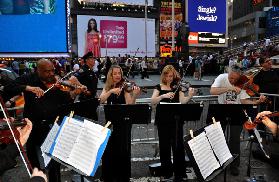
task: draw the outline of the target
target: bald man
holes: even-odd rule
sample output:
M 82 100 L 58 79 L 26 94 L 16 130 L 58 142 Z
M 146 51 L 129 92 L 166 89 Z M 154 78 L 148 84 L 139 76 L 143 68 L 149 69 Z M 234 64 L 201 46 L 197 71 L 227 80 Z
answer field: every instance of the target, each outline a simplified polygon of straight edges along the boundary
M 15 81 L 4 88 L 4 91 L 7 93 L 16 95 L 22 92 L 24 92 L 25 105 L 23 114 L 25 118 L 29 118 L 33 123 L 33 128 L 27 143 L 26 145 L 27 149 L 27 154 L 32 166 L 37 168 L 42 169 L 39 162 L 38 153 L 41 145 L 49 132 L 56 117 L 61 114 L 60 108 L 62 104 L 63 105 L 68 104 L 73 102 L 69 93 L 70 92 L 65 92 L 58 89 L 52 89 L 45 93 L 49 86 L 55 83 L 56 81 L 54 73 L 54 66 L 50 60 L 44 59 L 40 59 L 37 64 L 37 72 L 23 75 L 15 80 Z M 49 181 L 53 182 L 60 181 L 60 166 L 56 161 L 52 161 L 47 168 L 49 176 Z

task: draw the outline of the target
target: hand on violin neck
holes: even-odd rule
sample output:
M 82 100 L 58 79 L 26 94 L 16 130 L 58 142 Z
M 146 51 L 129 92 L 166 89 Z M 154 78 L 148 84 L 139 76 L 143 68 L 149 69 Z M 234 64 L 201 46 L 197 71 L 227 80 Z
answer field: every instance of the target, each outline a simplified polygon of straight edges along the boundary
M 257 104 L 265 103 L 267 101 L 267 97 L 263 95 L 260 95 L 259 99 L 256 101 L 256 105 Z
M 17 128 L 17 129 L 20 134 L 19 140 L 20 140 L 21 145 L 25 145 L 25 144 L 27 141 L 31 132 L 32 128 L 32 122 L 27 118 L 23 119 L 26 121 L 26 125 L 25 126 L 21 128 Z
M 133 86 L 132 90 L 133 89 L 132 91 L 133 97 L 136 97 L 140 95 L 141 91 L 141 89 L 137 86 Z
M 44 92 L 40 87 L 26 86 L 25 91 L 31 92 L 35 94 L 37 98 L 38 97 L 39 98 L 43 96 L 44 94 Z
M 188 96 L 193 97 L 195 95 L 196 95 L 197 90 L 191 87 L 190 87 L 188 91 Z

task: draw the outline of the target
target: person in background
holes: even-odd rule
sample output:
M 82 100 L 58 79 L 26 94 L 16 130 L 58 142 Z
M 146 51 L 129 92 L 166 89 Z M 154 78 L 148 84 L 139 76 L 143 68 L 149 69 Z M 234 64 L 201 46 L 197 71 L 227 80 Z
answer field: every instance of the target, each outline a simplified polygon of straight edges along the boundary
M 157 126 L 159 139 L 160 159 L 163 177 L 167 179 L 173 176 L 174 171 L 174 181 L 181 182 L 186 181 L 186 173 L 185 154 L 183 140 L 183 123 L 181 122 L 175 123 L 175 122 L 164 121 L 156 119 L 155 123 Z M 180 79 L 179 73 L 175 69 L 172 65 L 168 65 L 163 68 L 161 76 L 161 83 L 156 86 L 153 92 L 151 99 L 151 104 L 155 105 L 161 102 L 175 102 L 184 104 L 188 102 L 192 98 L 194 94 L 194 88 L 189 88 L 188 96 L 185 96 L 181 89 L 182 88 L 176 88 Z M 171 150 L 173 154 L 173 164 L 172 166 L 171 154 Z M 173 121 L 176 119 L 172 118 Z

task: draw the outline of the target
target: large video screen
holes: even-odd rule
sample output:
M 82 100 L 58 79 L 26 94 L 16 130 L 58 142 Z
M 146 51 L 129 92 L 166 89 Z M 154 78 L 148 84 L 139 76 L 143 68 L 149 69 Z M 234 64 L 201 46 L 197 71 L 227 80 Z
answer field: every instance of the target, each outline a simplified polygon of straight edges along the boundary
M 116 4 L 116 3 L 120 4 L 135 5 L 145 5 L 145 0 L 82 0 L 85 2 L 90 2 L 103 3 Z M 153 0 L 147 0 L 148 6 L 153 6 Z
M 271 8 L 267 13 L 266 30 L 266 35 L 267 37 L 272 36 L 278 35 L 279 33 L 279 7 L 275 7 Z
M 86 52 L 92 51 L 95 57 L 116 56 L 120 55 L 123 56 L 126 54 L 133 56 L 139 57 L 143 57 L 146 55 L 145 38 L 145 19 L 143 18 L 116 17 L 104 16 L 98 16 L 78 15 L 77 18 L 78 49 L 78 54 L 81 58 Z M 147 19 L 147 57 L 155 57 L 155 19 Z
M 193 32 L 202 32 L 221 33 L 226 33 L 227 27 L 226 29 L 227 23 L 226 25 L 227 19 L 227 0 L 187 0 L 188 4 L 187 3 L 188 11 L 188 23 L 190 27 L 190 31 Z
M 42 56 L 45 52 L 49 57 L 60 55 L 65 55 L 69 52 L 68 25 L 68 17 L 69 11 L 68 7 L 69 3 L 68 0 L 46 0 L 42 1 L 26 0 L 16 0 L 12 1 L 2 0 L 0 2 L 0 55 L 6 55 L 13 56 L 22 55 L 27 56 L 31 54 L 36 56 L 37 54 Z

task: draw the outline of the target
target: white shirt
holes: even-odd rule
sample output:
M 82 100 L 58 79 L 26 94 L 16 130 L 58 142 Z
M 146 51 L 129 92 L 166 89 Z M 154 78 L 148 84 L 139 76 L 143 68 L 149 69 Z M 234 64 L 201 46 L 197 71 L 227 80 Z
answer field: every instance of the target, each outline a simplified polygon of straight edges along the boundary
M 245 90 L 241 90 L 240 94 L 236 95 L 238 94 L 234 91 L 229 91 L 222 94 L 218 95 L 218 103 L 221 104 L 241 104 L 240 100 L 250 98 L 250 97 L 246 92 Z M 229 82 L 228 77 L 228 73 L 224 73 L 224 74 L 219 75 L 215 80 L 211 87 L 224 87 L 228 88 L 229 87 L 233 87 L 233 85 Z
M 95 61 L 95 63 L 93 67 L 93 71 L 96 72 L 98 72 L 98 69 L 99 61 Z
M 79 64 L 74 64 L 73 69 L 74 71 L 78 71 L 80 68 Z

